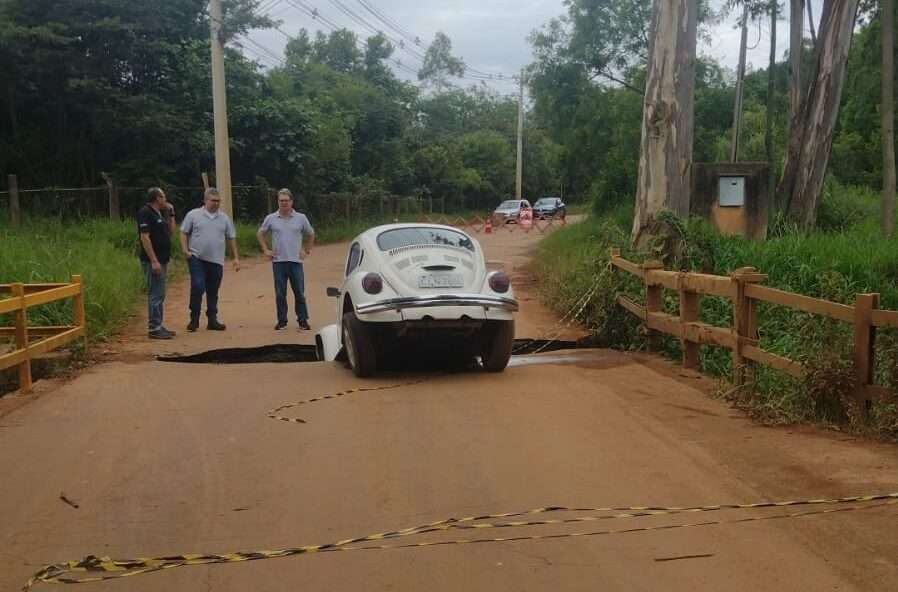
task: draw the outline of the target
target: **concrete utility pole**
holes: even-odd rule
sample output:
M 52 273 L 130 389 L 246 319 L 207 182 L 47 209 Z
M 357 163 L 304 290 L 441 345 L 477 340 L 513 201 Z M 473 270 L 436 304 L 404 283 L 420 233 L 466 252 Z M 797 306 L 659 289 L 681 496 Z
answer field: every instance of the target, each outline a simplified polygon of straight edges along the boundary
M 742 122 L 743 100 L 743 91 L 746 63 L 747 37 L 749 14 L 749 7 L 746 1 L 744 8 L 742 22 L 740 49 L 735 94 L 731 152 L 731 162 L 737 162 L 739 149 Z
M 224 66 L 224 51 L 221 34 L 223 16 L 221 0 L 210 0 L 209 10 L 210 14 L 210 25 L 214 123 L 216 178 L 216 186 L 220 193 L 221 201 L 221 210 L 233 219 L 227 113 L 225 73 Z
M 517 152 L 516 175 L 516 199 L 522 199 L 522 170 L 523 166 L 522 162 L 523 132 L 523 121 L 524 111 L 523 107 L 524 87 L 524 70 L 522 69 L 519 81 L 520 85 L 518 112 L 517 139 Z

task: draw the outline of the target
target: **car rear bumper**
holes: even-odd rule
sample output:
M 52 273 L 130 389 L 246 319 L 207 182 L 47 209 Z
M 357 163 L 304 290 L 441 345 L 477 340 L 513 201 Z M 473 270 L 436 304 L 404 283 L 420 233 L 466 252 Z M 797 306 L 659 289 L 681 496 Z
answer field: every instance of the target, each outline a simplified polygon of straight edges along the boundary
M 442 307 L 480 307 L 486 310 L 497 309 L 509 312 L 516 312 L 519 307 L 518 302 L 512 298 L 501 297 L 477 294 L 452 294 L 444 295 L 393 298 L 356 305 L 356 312 L 360 315 L 390 311 L 401 311 L 405 309 L 412 309 Z

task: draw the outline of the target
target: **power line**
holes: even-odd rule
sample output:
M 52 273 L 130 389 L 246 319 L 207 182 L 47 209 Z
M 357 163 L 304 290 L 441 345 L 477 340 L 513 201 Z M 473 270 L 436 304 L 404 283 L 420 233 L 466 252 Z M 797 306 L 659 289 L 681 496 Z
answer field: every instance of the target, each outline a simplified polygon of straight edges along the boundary
M 364 8 L 379 20 L 414 44 L 420 46 L 421 42 L 420 37 L 410 32 L 380 10 L 369 0 L 357 0 Z M 514 78 L 514 76 L 498 73 L 489 72 L 477 69 L 467 65 L 467 70 L 473 73 L 491 80 L 497 78 Z
M 357 0 L 362 7 L 367 11 L 407 40 L 420 47 L 421 43 L 420 38 L 411 33 L 378 9 L 372 4 L 364 0 Z
M 334 32 L 346 29 L 320 12 L 317 8 L 308 4 L 303 0 L 273 0 L 268 3 L 268 7 L 272 8 L 285 1 L 288 5 Z M 424 56 L 408 48 L 402 40 L 388 36 L 350 9 L 341 0 L 329 0 L 354 22 L 375 33 L 382 35 L 408 53 L 423 64 Z M 513 83 L 518 78 L 501 74 L 479 73 L 482 71 L 476 71 L 472 75 L 466 72 L 457 78 L 480 82 L 484 84 L 488 82 L 498 82 Z M 400 58 L 391 57 L 386 59 L 404 73 L 418 77 L 419 69 L 402 62 Z M 247 37 L 253 43 L 268 56 L 283 65 L 285 61 L 273 51 Z M 363 52 L 369 51 L 367 41 L 362 41 L 357 34 L 353 34 L 354 40 L 358 48 Z M 290 41 L 297 38 L 287 33 L 277 25 L 274 29 Z
M 423 64 L 425 59 L 424 55 L 410 48 L 403 40 L 387 35 L 358 14 L 349 8 L 340 0 L 328 0 L 344 14 L 357 24 L 373 33 L 382 35 L 399 48 L 412 56 Z M 466 72 L 457 78 L 479 81 L 504 82 L 513 82 L 517 77 L 503 74 L 497 74 L 486 72 L 466 66 Z M 329 23 L 333 28 L 338 26 L 329 19 L 325 18 L 317 8 L 310 7 L 301 0 L 286 0 L 294 5 L 300 4 L 306 12 L 316 18 L 320 18 L 322 22 Z

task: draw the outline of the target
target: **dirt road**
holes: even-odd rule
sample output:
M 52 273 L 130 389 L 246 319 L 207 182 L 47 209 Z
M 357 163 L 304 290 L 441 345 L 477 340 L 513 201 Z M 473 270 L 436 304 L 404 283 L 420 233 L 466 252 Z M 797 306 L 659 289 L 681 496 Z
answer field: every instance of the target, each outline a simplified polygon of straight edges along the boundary
M 599 350 L 523 357 L 503 374 L 459 373 L 404 388 L 358 393 L 283 411 L 306 420 L 304 425 L 267 419 L 267 411 L 281 404 L 357 386 L 389 385 L 418 378 L 410 373 L 361 382 L 335 363 L 199 366 L 153 361 L 154 352 L 192 353 L 220 347 L 312 342 L 308 332 L 274 333 L 270 269 L 256 262 L 237 274 L 226 272 L 220 315 L 230 328 L 225 334 L 199 333 L 161 344 L 143 339 L 138 322 L 133 336 L 114 345 L 115 356 L 61 387 L 46 384 L 37 400 L 0 419 L 0 588 L 13 591 L 44 564 L 94 555 L 120 557 L 261 550 L 321 543 L 448 518 L 548 506 L 685 505 L 809 498 L 898 491 L 898 452 L 895 448 L 808 429 L 763 428 L 703 393 L 710 382 L 648 357 Z M 898 584 L 898 504 L 839 514 L 577 538 L 321 554 L 227 565 L 193 566 L 121 580 L 79 586 L 78 590 L 180 591 L 389 590 L 893 590 Z M 613 520 L 563 526 L 437 533 L 416 538 L 429 541 L 574 532 L 735 519 L 788 512 L 789 508 Z M 339 282 L 345 245 L 318 248 L 306 266 L 314 327 L 329 321 L 334 303 L 324 297 L 324 286 Z M 505 259 L 517 277 L 537 236 L 517 233 L 485 237 L 490 258 Z M 542 337 L 554 319 L 524 290 L 518 337 Z M 184 292 L 173 291 L 169 308 L 172 329 L 184 328 Z

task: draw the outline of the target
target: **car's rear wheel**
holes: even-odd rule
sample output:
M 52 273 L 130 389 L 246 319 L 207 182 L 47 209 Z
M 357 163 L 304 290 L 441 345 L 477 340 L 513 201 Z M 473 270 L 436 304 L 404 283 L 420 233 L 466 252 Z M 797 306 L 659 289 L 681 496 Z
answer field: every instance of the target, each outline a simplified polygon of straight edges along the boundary
M 374 375 L 377 367 L 376 354 L 372 332 L 365 322 L 360 321 L 353 312 L 348 312 L 343 315 L 342 323 L 343 343 L 348 363 L 356 377 L 369 377 Z
M 501 372 L 506 368 L 512 352 L 514 337 L 514 320 L 508 321 L 490 321 L 484 328 L 485 333 L 481 353 L 481 362 L 484 369 L 490 372 Z

